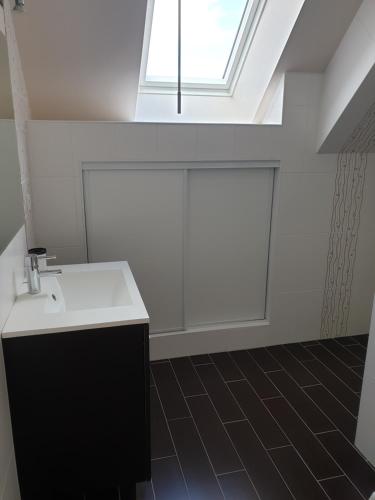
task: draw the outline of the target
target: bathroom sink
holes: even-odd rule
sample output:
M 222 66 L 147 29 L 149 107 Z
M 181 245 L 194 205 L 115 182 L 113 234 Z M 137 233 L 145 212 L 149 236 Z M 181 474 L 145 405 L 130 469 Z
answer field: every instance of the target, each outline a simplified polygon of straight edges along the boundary
M 30 295 L 24 290 L 19 294 L 3 331 L 3 338 L 26 335 L 90 329 L 102 327 L 132 324 L 149 323 L 149 318 L 128 263 L 124 262 L 97 263 L 59 266 L 62 270 L 62 274 L 57 276 L 42 278 L 41 283 L 42 288 L 40 293 L 36 295 Z
M 79 272 L 66 272 L 56 277 L 54 284 L 56 288 L 54 294 L 51 286 L 51 292 L 53 295 L 52 301 L 47 301 L 47 306 L 46 311 L 50 313 L 56 312 L 53 304 L 55 301 L 59 311 L 67 311 L 128 306 L 132 304 L 132 300 L 126 282 L 124 273 L 118 269 L 108 270 L 102 270 Z

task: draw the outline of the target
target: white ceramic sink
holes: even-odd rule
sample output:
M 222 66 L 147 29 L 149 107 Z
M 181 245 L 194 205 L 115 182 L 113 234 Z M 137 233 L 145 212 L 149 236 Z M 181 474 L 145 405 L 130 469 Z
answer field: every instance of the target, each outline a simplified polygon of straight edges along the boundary
M 11 337 L 54 332 L 92 329 L 105 326 L 114 326 L 149 322 L 148 315 L 130 269 L 127 262 L 100 263 L 60 266 L 63 273 L 55 277 L 46 277 L 41 279 L 42 289 L 41 294 L 33 295 L 26 294 L 26 289 L 18 297 L 3 331 L 3 337 Z
M 53 283 L 56 287 L 53 300 L 47 302 L 46 312 L 52 313 L 57 311 L 53 304 L 56 301 L 57 310 L 62 311 L 68 311 L 103 308 L 120 307 L 128 306 L 132 304 L 132 300 L 127 286 L 124 274 L 120 269 L 97 270 L 82 272 L 66 272 L 56 278 L 57 282 Z

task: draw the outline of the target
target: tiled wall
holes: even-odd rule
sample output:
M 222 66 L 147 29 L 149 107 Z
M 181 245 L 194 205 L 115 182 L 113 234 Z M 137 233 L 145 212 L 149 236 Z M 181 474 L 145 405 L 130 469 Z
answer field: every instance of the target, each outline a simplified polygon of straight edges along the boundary
M 19 500 L 19 496 L 17 476 L 16 472 L 11 427 L 3 357 L 2 348 L 0 342 L 0 500 Z M 5 250 L 0 256 L 0 331 L 1 331 L 7 318 L 15 298 L 17 285 L 23 282 L 24 257 L 26 245 L 25 228 L 23 227 L 13 239 Z
M 20 165 L 28 238 L 32 244 L 31 201 L 26 150 L 26 138 L 25 127 L 29 112 L 27 97 L 12 20 L 12 13 L 9 0 L 5 0 L 4 4 L 5 18 L 5 25 L 10 63 L 10 67 L 18 146 L 18 150 Z M 0 491 L 0 500 L 19 500 L 20 496 L 15 462 L 6 385 L 2 350 L 0 345 Z M 0 256 L 0 333 L 3 327 L 16 295 L 16 288 L 23 280 L 24 257 L 26 249 L 26 235 L 24 225 Z M 3 10 L 0 6 L 0 15 Z
M 61 263 L 85 261 L 85 236 L 82 203 L 81 164 L 86 161 L 110 162 L 139 161 L 280 161 L 275 203 L 269 290 L 269 310 L 270 324 L 248 325 L 238 328 L 224 326 L 212 334 L 197 332 L 192 335 L 155 335 L 151 341 L 151 354 L 153 358 L 208 352 L 311 339 L 319 337 L 330 223 L 330 218 L 336 168 L 336 155 L 315 155 L 318 101 L 320 97 L 321 76 L 307 74 L 287 74 L 283 126 L 271 125 L 220 125 L 51 122 L 30 121 L 28 125 L 28 138 L 31 165 L 32 191 L 36 241 L 58 255 Z M 351 333 L 363 333 L 367 331 L 370 311 L 368 295 L 375 281 L 369 278 L 367 288 L 360 284 L 353 299 L 355 306 L 350 314 Z M 375 228 L 371 227 L 364 238 L 360 235 L 363 247 L 357 261 L 358 269 L 367 269 L 366 254 L 375 242 Z M 371 173 L 366 180 L 365 192 L 375 191 L 375 176 Z M 364 200 L 363 219 L 369 218 L 372 200 Z
M 366 363 L 362 389 L 360 406 L 355 444 L 372 464 L 375 466 L 375 435 L 374 431 L 375 417 L 375 400 L 374 396 L 375 392 L 375 303 L 374 301 L 373 315 L 367 350 Z
M 18 152 L 21 174 L 21 179 L 24 204 L 26 227 L 27 239 L 29 247 L 33 246 L 33 236 L 32 223 L 30 186 L 29 171 L 26 142 L 26 122 L 30 117 L 30 112 L 28 98 L 22 70 L 20 57 L 12 17 L 12 11 L 9 0 L 4 0 L 5 25 L 8 48 L 9 61 L 15 119 L 18 148 Z

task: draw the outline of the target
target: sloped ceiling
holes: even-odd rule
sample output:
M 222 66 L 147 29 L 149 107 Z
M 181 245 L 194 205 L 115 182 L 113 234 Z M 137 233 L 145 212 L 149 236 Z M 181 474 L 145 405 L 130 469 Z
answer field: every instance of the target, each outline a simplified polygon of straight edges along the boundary
M 26 0 L 25 13 L 14 13 L 14 18 L 33 119 L 92 120 L 132 120 L 134 116 L 138 87 L 147 0 Z
M 297 72 L 323 73 L 334 54 L 363 0 L 306 0 L 301 10 L 269 85 L 257 112 L 256 121 L 260 122 L 279 84 L 281 75 L 288 71 Z
M 14 17 L 33 119 L 90 120 L 129 121 L 134 120 L 141 60 L 147 0 L 26 0 L 25 13 L 16 13 Z M 362 0 L 306 0 L 274 74 L 289 70 L 296 71 L 322 72 L 331 58 Z

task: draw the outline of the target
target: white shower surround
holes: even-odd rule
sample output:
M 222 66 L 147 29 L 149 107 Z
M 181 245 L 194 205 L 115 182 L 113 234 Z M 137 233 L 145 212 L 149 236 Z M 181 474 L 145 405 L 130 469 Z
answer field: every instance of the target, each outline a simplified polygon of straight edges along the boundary
M 84 262 L 86 257 L 82 185 L 82 162 L 211 161 L 265 161 L 280 162 L 278 187 L 275 194 L 274 207 L 275 220 L 271 244 L 268 321 L 226 325 L 214 329 L 195 328 L 186 333 L 170 333 L 154 335 L 151 340 L 151 355 L 153 359 L 199 353 L 237 349 L 319 338 L 321 313 L 328 247 L 329 223 L 336 169 L 336 155 L 316 155 L 317 114 L 321 88 L 321 75 L 307 74 L 288 74 L 286 78 L 283 125 L 222 125 L 111 123 L 30 121 L 28 125 L 28 141 L 31 165 L 33 208 L 37 244 L 46 245 L 50 251 L 57 254 L 61 263 Z M 371 223 L 374 202 L 370 195 L 375 189 L 375 156 L 369 155 L 369 172 L 366 181 L 358 246 L 358 254 L 352 291 L 352 305 L 349 318 L 349 335 L 368 332 L 375 278 L 375 271 L 369 256 L 375 243 L 375 229 Z

